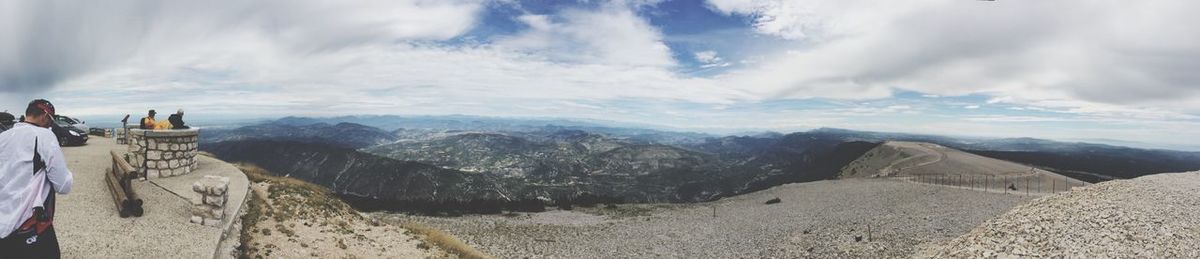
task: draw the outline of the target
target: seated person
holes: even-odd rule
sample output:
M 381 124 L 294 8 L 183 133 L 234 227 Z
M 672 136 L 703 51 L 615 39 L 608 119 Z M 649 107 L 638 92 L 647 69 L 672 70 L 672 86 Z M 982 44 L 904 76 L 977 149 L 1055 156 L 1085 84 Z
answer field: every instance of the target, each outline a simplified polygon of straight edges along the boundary
M 191 127 L 186 126 L 183 120 L 182 121 L 183 111 L 184 110 L 180 109 L 176 113 L 169 116 L 168 121 L 169 121 L 171 125 L 171 129 L 188 129 Z
M 148 113 L 148 116 L 141 119 L 139 127 L 141 129 L 156 129 L 157 124 L 154 118 L 156 114 L 155 110 L 151 109 Z

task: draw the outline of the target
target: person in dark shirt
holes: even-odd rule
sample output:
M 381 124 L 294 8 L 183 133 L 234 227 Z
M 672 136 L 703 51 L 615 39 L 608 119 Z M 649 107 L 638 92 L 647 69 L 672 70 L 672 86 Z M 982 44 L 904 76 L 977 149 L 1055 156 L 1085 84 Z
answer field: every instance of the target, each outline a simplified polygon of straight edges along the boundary
M 156 114 L 155 110 L 152 109 L 148 111 L 148 116 L 145 117 L 141 119 L 139 128 L 142 129 L 151 130 L 155 129 L 155 126 L 156 122 L 154 118 Z
M 183 120 L 182 119 L 183 114 L 184 114 L 182 109 L 179 109 L 176 113 L 169 116 L 168 120 L 172 126 L 171 129 L 188 129 L 191 127 L 186 126 Z

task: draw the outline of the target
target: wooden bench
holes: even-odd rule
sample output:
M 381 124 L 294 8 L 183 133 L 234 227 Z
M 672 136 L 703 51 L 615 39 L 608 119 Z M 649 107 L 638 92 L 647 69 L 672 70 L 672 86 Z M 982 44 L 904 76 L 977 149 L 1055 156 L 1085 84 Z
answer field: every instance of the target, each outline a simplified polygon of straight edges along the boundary
M 131 185 L 131 180 L 139 176 L 137 171 L 120 155 L 115 151 L 110 151 L 112 158 L 112 166 L 106 170 L 105 174 L 106 184 L 112 194 L 113 200 L 120 217 L 125 218 L 131 216 L 138 217 L 142 216 L 144 211 L 142 207 L 143 202 L 135 193 Z

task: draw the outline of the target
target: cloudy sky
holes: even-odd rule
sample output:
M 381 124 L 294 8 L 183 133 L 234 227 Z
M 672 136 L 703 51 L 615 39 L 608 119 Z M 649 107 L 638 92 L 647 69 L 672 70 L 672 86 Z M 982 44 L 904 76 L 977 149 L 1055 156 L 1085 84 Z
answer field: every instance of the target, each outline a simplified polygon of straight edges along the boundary
M 184 109 L 197 118 L 242 118 L 292 115 L 325 116 L 353 114 L 457 114 L 516 117 L 559 117 L 611 120 L 716 132 L 756 129 L 787 131 L 824 127 L 981 136 L 1025 136 L 1059 139 L 1100 138 L 1200 146 L 1200 34 L 1193 26 L 1200 23 L 1200 1 L 1016 0 L 813 1 L 805 0 L 493 0 L 427 0 L 359 1 L 328 0 L 92 1 L 0 0 L 0 110 L 19 110 L 32 97 L 51 99 L 62 113 L 85 118 L 108 119 L 153 108 L 164 110 Z

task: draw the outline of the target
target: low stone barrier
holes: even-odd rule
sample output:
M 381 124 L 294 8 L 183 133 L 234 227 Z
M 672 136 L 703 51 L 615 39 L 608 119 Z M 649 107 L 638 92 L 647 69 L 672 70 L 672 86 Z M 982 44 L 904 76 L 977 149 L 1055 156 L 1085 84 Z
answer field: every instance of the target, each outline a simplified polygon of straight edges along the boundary
M 151 178 L 168 177 L 187 174 L 196 169 L 197 164 L 195 158 L 199 133 L 198 129 L 174 130 L 153 130 L 131 129 L 128 133 L 129 162 L 141 172 L 144 177 Z
M 224 218 L 224 210 L 228 195 L 228 191 L 229 178 L 210 175 L 206 175 L 201 179 L 193 184 L 193 191 L 199 195 L 192 199 L 193 207 L 190 222 L 213 227 L 219 226 Z

